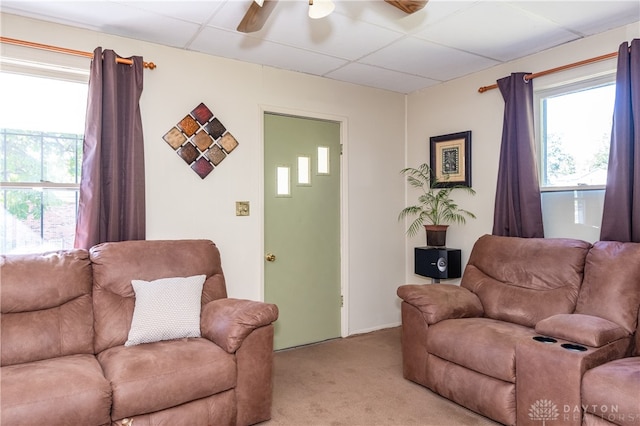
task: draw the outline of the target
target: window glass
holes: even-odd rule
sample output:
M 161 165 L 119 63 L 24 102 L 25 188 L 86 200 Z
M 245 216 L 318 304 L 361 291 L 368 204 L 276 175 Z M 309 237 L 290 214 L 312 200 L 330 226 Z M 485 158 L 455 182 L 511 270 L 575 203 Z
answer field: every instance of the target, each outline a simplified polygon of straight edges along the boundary
M 599 238 L 607 171 L 615 92 L 614 74 L 609 74 L 536 92 L 536 121 L 539 125 L 536 134 L 539 155 L 540 181 L 545 238 L 559 237 L 574 238 L 595 242 Z
M 548 95 L 540 96 L 540 110 L 541 126 L 540 130 L 541 152 L 541 188 L 546 189 L 574 187 L 602 186 L 606 184 L 606 180 L 615 93 L 615 83 L 595 84 L 595 85 L 576 89 L 571 87 L 559 93 L 557 89 Z
M 326 175 L 330 174 L 329 159 L 329 147 L 322 146 L 318 146 L 317 149 L 318 156 L 317 157 L 317 173 L 320 175 Z
M 74 242 L 81 166 L 83 134 L 87 95 L 87 81 L 78 81 L 77 70 L 69 81 L 59 77 L 65 72 L 58 70 L 55 78 L 43 76 L 40 69 L 39 75 L 20 74 L 0 71 L 0 139 L 0 206 L 0 252 L 5 253 L 30 252 L 72 248 Z
M 291 195 L 290 188 L 290 168 L 285 166 L 278 166 L 276 169 L 276 196 L 282 196 L 286 197 Z
M 298 156 L 298 185 L 305 186 L 309 186 L 311 183 L 310 177 L 311 175 L 311 158 L 307 156 Z

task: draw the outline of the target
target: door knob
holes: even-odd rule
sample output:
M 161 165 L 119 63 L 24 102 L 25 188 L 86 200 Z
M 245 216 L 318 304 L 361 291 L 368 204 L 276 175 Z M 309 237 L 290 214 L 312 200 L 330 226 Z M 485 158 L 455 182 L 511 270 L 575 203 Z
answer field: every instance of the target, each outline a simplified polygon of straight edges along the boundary
M 274 254 L 270 253 L 268 253 L 265 257 L 266 260 L 270 262 L 274 262 L 276 260 L 276 256 Z

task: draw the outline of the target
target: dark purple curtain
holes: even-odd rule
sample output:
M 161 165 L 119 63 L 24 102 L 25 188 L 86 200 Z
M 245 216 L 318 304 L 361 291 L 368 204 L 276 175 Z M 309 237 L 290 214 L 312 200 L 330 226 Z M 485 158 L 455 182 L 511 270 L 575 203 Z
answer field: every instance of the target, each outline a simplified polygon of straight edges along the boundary
M 600 239 L 627 242 L 640 242 L 640 39 L 636 39 L 631 42 L 631 47 L 626 41 L 619 47 L 616 81 L 616 92 L 607 179 Z
M 534 123 L 532 82 L 523 80 L 527 73 L 513 73 L 512 75 L 496 81 L 505 101 L 504 119 L 495 204 L 493 230 L 493 235 L 521 237 L 544 237 L 538 173 L 534 153 Z
M 145 180 L 143 134 L 139 101 L 143 86 L 143 62 L 141 57 L 132 57 L 133 65 L 116 64 L 117 55 L 111 50 L 104 51 L 99 47 L 94 50 L 94 58 L 91 65 L 84 145 L 78 216 L 76 229 L 75 248 L 88 248 L 101 242 L 145 239 L 146 230 L 145 217 Z

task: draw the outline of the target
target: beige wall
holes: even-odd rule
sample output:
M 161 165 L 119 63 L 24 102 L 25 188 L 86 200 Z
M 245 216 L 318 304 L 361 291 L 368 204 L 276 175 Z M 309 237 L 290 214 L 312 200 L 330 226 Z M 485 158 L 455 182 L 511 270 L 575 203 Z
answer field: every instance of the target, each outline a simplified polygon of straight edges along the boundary
M 449 246 L 462 248 L 465 261 L 477 237 L 491 231 L 503 106 L 499 91 L 477 94 L 477 88 L 516 71 L 537 71 L 617 50 L 620 42 L 640 36 L 640 26 L 632 25 L 592 37 L 424 90 L 408 96 L 142 42 L 3 14 L 1 28 L 3 36 L 91 51 L 97 46 L 114 50 L 122 56 L 139 55 L 159 65 L 155 71 L 146 71 L 141 104 L 145 137 L 147 181 L 147 238 L 209 238 L 216 242 L 221 250 L 230 296 L 260 300 L 263 294 L 262 111 L 274 111 L 343 121 L 343 264 L 343 282 L 348 311 L 346 335 L 399 324 L 399 302 L 395 294 L 397 286 L 406 282 L 429 282 L 413 274 L 413 247 L 424 245 L 424 235 L 406 240 L 404 224 L 396 222 L 397 214 L 416 195 L 406 190 L 399 172 L 405 165 L 415 165 L 428 159 L 428 138 L 432 136 L 467 130 L 472 130 L 473 187 L 478 191 L 475 197 L 460 195 L 460 204 L 478 215 L 465 226 L 452 225 L 448 238 Z M 203 181 L 162 141 L 162 134 L 200 102 L 206 103 L 241 143 L 235 152 Z M 236 200 L 251 201 L 251 217 L 235 217 Z M 59 60 L 88 66 L 87 60 L 65 57 Z M 555 76 L 534 80 L 539 85 L 553 83 Z M 37 58 L 43 54 L 27 48 L 22 54 Z
M 464 193 L 457 193 L 456 199 L 462 207 L 475 213 L 478 219 L 468 220 L 466 225 L 452 225 L 449 230 L 447 241 L 448 246 L 462 249 L 463 262 L 466 262 L 476 239 L 480 236 L 492 232 L 495 189 L 502 130 L 502 118 L 505 104 L 498 89 L 479 94 L 477 88 L 489 85 L 513 72 L 536 72 L 616 51 L 621 43 L 640 36 L 640 22 L 590 37 L 533 55 L 408 95 L 408 110 L 407 151 L 408 165 L 413 166 L 429 159 L 429 137 L 468 130 L 472 130 L 472 186 L 477 192 L 474 197 Z M 610 60 L 539 78 L 533 80 L 534 88 L 545 88 L 564 81 L 616 68 L 615 60 Z M 413 247 L 426 243 L 423 234 L 407 240 L 406 248 L 406 281 L 418 283 L 431 282 L 413 273 Z M 409 200 L 415 199 L 415 193 L 407 189 Z

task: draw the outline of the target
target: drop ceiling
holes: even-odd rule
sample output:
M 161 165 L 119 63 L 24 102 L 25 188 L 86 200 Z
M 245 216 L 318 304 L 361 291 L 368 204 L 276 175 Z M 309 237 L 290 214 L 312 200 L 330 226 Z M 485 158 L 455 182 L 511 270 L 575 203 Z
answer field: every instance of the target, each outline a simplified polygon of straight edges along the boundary
M 177 1 L 106 1 L 21 1 L 3 0 L 0 4 L 1 12 L 34 18 L 223 57 L 290 70 L 402 93 L 409 93 L 588 36 L 631 23 L 640 23 L 640 1 L 590 0 L 548 1 L 430 0 L 424 8 L 410 16 L 380 0 L 334 0 L 337 8 L 329 17 L 318 20 L 308 18 L 308 0 L 280 0 L 265 25 L 259 32 L 244 34 L 235 30 L 252 0 Z

